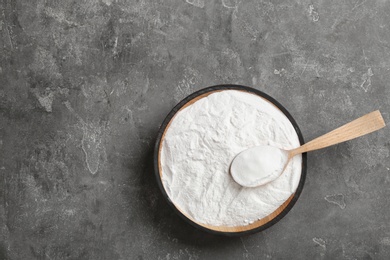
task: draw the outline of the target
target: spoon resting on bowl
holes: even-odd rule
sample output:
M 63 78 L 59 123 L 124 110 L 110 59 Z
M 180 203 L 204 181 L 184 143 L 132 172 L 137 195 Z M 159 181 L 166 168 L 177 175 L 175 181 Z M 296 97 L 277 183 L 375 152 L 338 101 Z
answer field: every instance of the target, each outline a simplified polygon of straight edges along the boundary
M 256 146 L 243 151 L 237 155 L 233 160 L 230 167 L 230 173 L 235 181 L 242 186 L 247 187 L 256 187 L 273 181 L 281 175 L 289 162 L 295 155 L 324 148 L 362 136 L 383 128 L 385 124 L 380 112 L 377 110 L 350 122 L 309 142 L 297 148 L 289 150 L 285 150 L 270 146 Z

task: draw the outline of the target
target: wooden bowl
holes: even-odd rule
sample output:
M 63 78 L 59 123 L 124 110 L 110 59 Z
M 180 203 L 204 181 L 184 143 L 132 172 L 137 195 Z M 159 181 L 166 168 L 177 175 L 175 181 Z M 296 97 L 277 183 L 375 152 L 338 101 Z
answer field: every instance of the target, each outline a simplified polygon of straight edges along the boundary
M 154 168 L 158 184 L 169 205 L 186 221 L 198 229 L 206 231 L 210 233 L 231 236 L 236 236 L 255 233 L 263 230 L 275 224 L 287 214 L 296 202 L 302 191 L 306 175 L 307 159 L 306 153 L 302 154 L 302 168 L 301 177 L 296 192 L 289 197 L 282 205 L 271 214 L 248 225 L 238 226 L 215 226 L 199 223 L 173 203 L 166 192 L 162 182 L 162 172 L 160 160 L 161 160 L 160 155 L 165 134 L 177 112 L 192 104 L 198 100 L 216 92 L 227 90 L 237 90 L 251 93 L 259 96 L 270 102 L 283 112 L 290 121 L 294 127 L 298 136 L 301 145 L 304 144 L 303 136 L 296 122 L 286 109 L 279 103 L 271 97 L 260 91 L 249 87 L 237 85 L 218 85 L 202 89 L 188 96 L 175 106 L 165 119 L 159 130 L 154 150 Z

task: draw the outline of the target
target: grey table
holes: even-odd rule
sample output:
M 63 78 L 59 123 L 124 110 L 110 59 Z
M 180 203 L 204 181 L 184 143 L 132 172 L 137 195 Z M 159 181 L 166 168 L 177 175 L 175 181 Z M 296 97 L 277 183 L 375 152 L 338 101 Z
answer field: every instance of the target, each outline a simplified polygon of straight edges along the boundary
M 0 2 L 0 175 L 0 259 L 390 259 L 390 135 L 389 127 L 362 138 L 309 154 L 307 179 L 301 196 L 294 208 L 280 222 L 263 232 L 240 238 L 218 237 L 196 230 L 179 218 L 167 204 L 157 186 L 153 171 L 153 146 L 159 126 L 171 108 L 187 95 L 201 88 L 222 83 L 232 83 L 255 87 L 272 96 L 287 108 L 299 124 L 306 141 L 373 110 L 380 109 L 386 122 L 390 122 L 389 108 L 390 104 L 390 2 L 357 0 L 335 1 L 249 1 L 228 0 L 144 1 L 107 0 L 97 1 L 5 1 Z

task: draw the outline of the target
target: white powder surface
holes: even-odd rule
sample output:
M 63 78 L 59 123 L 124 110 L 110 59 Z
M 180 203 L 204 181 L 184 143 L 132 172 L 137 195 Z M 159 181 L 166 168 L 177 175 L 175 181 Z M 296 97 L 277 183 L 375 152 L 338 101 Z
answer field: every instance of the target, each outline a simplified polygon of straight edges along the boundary
M 273 104 L 257 95 L 242 91 L 234 90 L 224 90 L 204 97 L 177 113 L 166 131 L 162 146 L 160 158 L 163 185 L 168 195 L 177 208 L 194 220 L 201 223 L 216 226 L 239 226 L 252 223 L 267 216 L 272 213 L 279 207 L 296 191 L 300 179 L 302 158 L 299 154 L 291 160 L 282 175 L 274 181 L 258 187 L 250 188 L 243 187 L 234 181 L 229 171 L 230 164 L 235 156 L 244 150 L 254 146 L 263 145 L 269 145 L 285 149 L 297 148 L 300 144 L 298 137 L 293 126 L 286 116 Z

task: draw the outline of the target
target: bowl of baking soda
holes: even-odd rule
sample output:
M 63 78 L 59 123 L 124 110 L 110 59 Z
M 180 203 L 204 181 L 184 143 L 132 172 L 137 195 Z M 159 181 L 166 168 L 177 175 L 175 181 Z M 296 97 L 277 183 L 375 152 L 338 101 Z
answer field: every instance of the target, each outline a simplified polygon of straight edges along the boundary
M 160 189 L 168 202 L 181 217 L 195 227 L 211 233 L 231 236 L 249 234 L 261 231 L 271 226 L 284 217 L 296 202 L 302 190 L 306 174 L 306 154 L 295 156 L 287 165 L 282 175 L 272 182 L 255 187 L 244 187 L 235 182 L 230 173 L 230 164 L 237 154 L 251 147 L 262 145 L 269 145 L 284 149 L 296 148 L 304 143 L 302 135 L 296 122 L 286 109 L 274 99 L 261 91 L 248 87 L 236 85 L 219 85 L 200 90 L 190 95 L 183 100 L 168 114 L 159 131 L 154 152 L 154 167 Z

